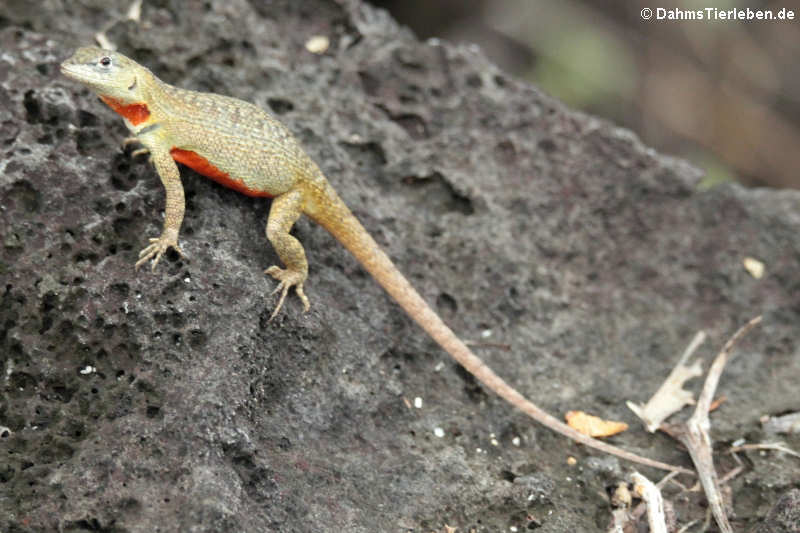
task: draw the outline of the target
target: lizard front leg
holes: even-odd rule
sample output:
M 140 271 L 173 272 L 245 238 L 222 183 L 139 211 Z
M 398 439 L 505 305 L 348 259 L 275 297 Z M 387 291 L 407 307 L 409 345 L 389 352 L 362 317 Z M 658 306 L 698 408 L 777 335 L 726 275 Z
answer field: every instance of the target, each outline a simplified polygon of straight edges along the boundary
M 184 190 L 181 182 L 178 168 L 170 153 L 160 148 L 151 149 L 153 164 L 164 186 L 166 194 L 164 226 L 160 237 L 150 239 L 150 244 L 139 253 L 139 258 L 135 265 L 135 270 L 152 258 L 154 258 L 152 269 L 154 270 L 162 255 L 171 247 L 175 249 L 181 257 L 185 257 L 178 245 L 179 230 L 184 216 L 185 206 Z
M 141 140 L 137 137 L 128 137 L 122 140 L 122 145 L 124 151 L 128 146 L 133 145 L 142 145 Z M 143 147 L 135 150 L 130 153 L 130 158 L 135 158 L 140 155 L 150 154 L 150 148 Z
M 308 275 L 308 265 L 303 246 L 297 239 L 289 234 L 292 227 L 302 213 L 303 196 L 301 191 L 293 190 L 274 198 L 271 206 L 266 229 L 266 235 L 279 257 L 286 267 L 270 266 L 265 272 L 280 282 L 272 294 L 281 291 L 281 296 L 269 320 L 274 318 L 282 307 L 289 289 L 294 286 L 297 294 L 300 298 L 306 312 L 310 307 L 309 302 L 303 291 L 303 285 Z

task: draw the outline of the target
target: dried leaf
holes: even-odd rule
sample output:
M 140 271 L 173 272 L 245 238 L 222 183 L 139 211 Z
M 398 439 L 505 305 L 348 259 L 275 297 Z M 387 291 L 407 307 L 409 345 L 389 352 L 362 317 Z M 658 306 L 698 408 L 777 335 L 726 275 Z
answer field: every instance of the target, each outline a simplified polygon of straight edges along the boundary
M 306 43 L 305 46 L 308 51 L 315 54 L 320 54 L 325 53 L 328 49 L 330 45 L 330 41 L 328 37 L 324 35 L 315 35 L 310 37 Z
M 750 257 L 745 257 L 743 260 L 743 265 L 746 270 L 756 279 L 760 279 L 764 276 L 765 267 L 764 263 L 754 258 Z
M 687 348 L 676 366 L 658 390 L 644 406 L 630 401 L 626 402 L 628 407 L 644 422 L 648 432 L 655 432 L 664 420 L 687 405 L 695 403 L 693 394 L 682 388 L 685 382 L 702 374 L 702 368 L 699 361 L 695 361 L 691 366 L 686 366 L 685 362 L 705 339 L 705 333 L 701 331 L 694 338 Z
M 568 425 L 574 429 L 586 435 L 593 437 L 607 437 L 624 431 L 628 429 L 628 425 L 624 422 L 608 421 L 581 411 L 568 411 L 565 416 Z

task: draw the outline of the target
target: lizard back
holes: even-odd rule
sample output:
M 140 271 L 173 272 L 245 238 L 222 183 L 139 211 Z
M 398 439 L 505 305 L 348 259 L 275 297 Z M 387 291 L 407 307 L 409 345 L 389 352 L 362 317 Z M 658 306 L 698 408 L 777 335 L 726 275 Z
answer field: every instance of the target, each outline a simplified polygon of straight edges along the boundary
M 173 158 L 202 174 L 249 196 L 275 196 L 290 190 L 301 177 L 320 174 L 318 167 L 305 153 L 298 142 L 286 127 L 258 106 L 231 97 L 182 89 L 157 81 L 160 97 L 152 99 L 151 110 L 158 125 L 164 129 L 164 134 L 171 145 Z

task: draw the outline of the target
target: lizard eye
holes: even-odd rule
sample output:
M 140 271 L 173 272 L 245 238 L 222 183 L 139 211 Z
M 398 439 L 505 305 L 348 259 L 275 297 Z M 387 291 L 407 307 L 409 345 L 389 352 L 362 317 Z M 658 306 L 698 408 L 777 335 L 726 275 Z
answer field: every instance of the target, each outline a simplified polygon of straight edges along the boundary
M 99 61 L 100 65 L 107 67 L 111 65 L 112 61 L 110 57 L 106 56 L 103 56 Z

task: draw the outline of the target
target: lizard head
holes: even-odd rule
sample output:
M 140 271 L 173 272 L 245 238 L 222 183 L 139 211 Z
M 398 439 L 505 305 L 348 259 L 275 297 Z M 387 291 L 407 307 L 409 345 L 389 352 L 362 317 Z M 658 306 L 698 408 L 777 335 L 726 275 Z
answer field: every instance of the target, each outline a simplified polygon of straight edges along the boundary
M 142 77 L 152 75 L 148 70 L 120 53 L 95 47 L 84 47 L 76 50 L 74 54 L 61 64 L 61 71 L 66 77 L 81 82 L 101 97 L 110 98 L 122 104 L 144 101 Z

